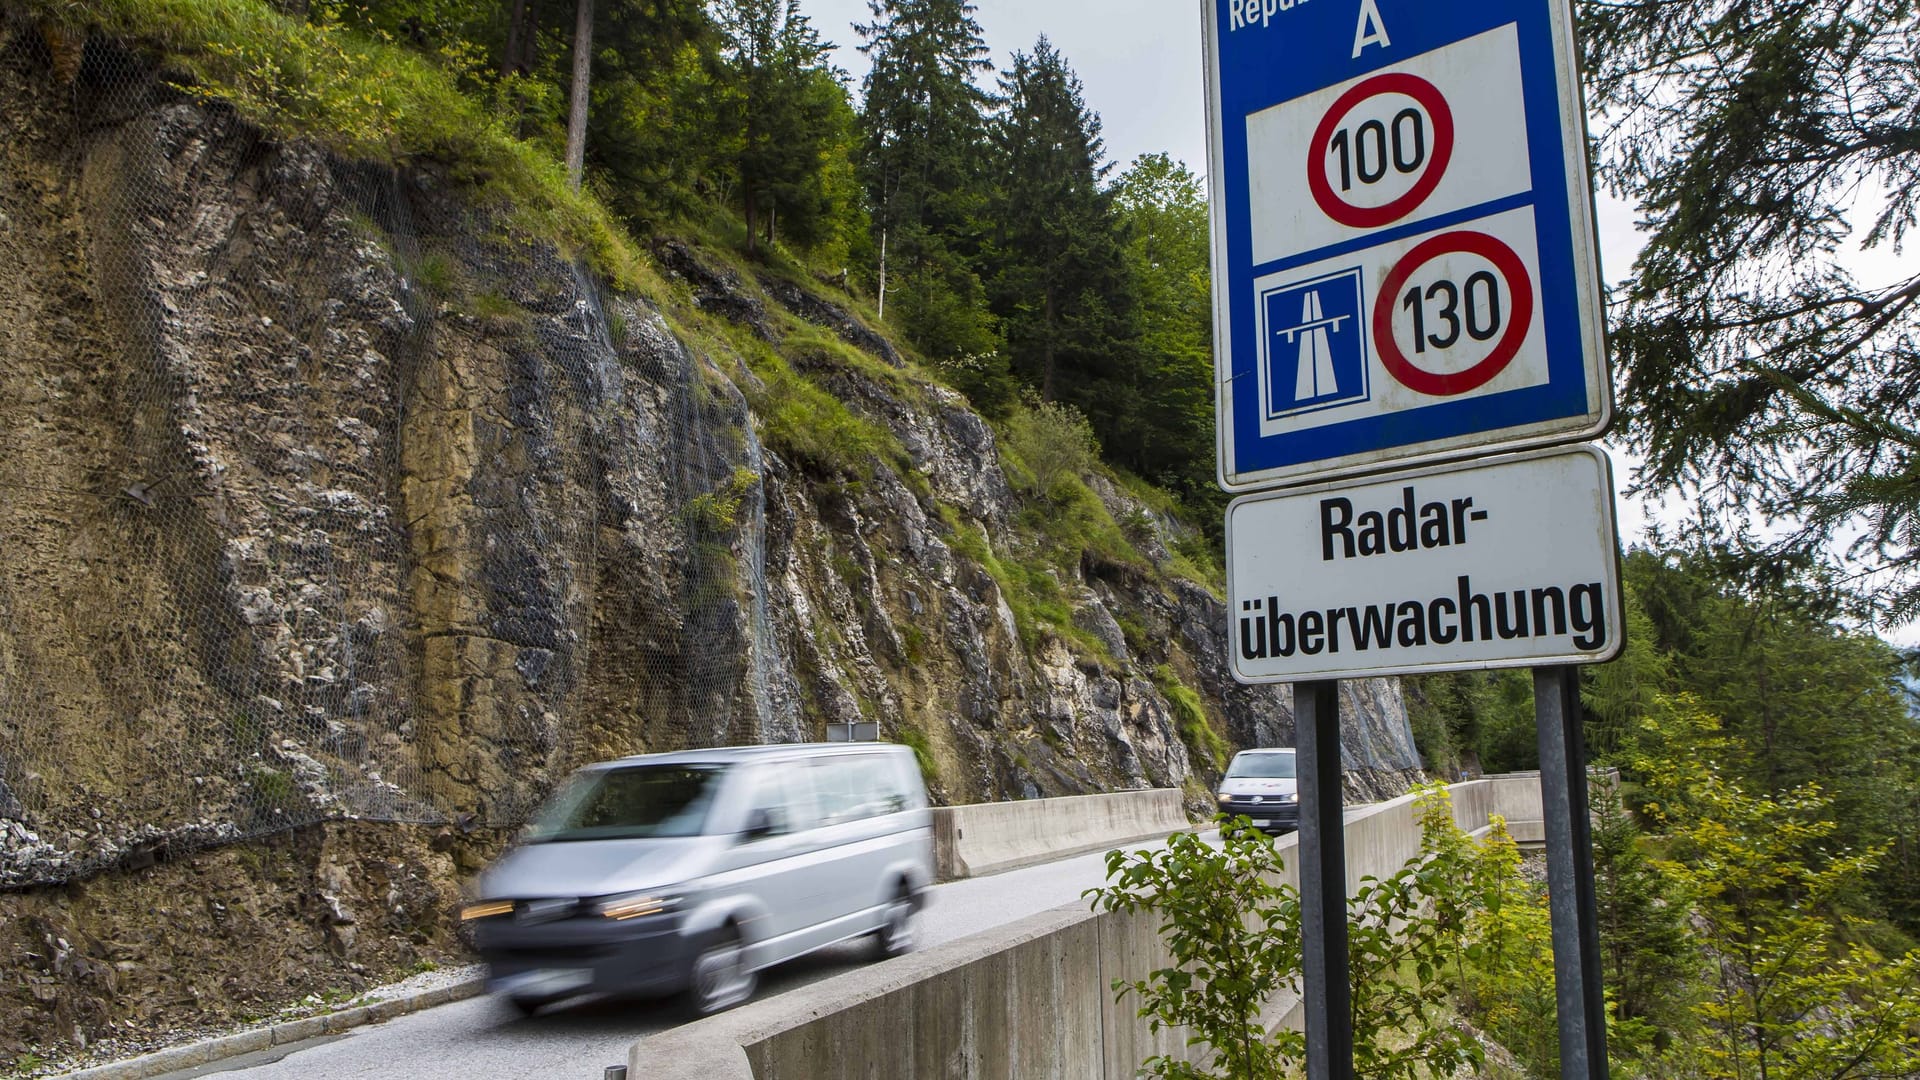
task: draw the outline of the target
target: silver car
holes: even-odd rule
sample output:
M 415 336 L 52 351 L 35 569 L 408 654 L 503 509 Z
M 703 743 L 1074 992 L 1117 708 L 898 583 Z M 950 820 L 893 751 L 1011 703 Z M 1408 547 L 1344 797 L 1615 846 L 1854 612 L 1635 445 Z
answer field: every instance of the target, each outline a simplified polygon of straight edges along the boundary
M 1253 748 L 1236 753 L 1219 785 L 1218 804 L 1220 812 L 1229 816 L 1247 816 L 1253 826 L 1271 833 L 1294 831 L 1299 825 L 1299 809 L 1294 748 Z
M 525 1011 L 582 992 L 651 995 L 685 991 L 691 1011 L 705 1015 L 750 999 L 761 969 L 850 938 L 872 935 L 877 956 L 893 956 L 912 948 L 915 917 L 933 877 L 931 815 L 915 758 L 907 747 L 837 743 L 709 749 L 634 757 L 593 765 L 575 774 L 537 813 L 523 840 L 480 876 L 477 899 L 461 911 L 489 968 L 489 987 Z

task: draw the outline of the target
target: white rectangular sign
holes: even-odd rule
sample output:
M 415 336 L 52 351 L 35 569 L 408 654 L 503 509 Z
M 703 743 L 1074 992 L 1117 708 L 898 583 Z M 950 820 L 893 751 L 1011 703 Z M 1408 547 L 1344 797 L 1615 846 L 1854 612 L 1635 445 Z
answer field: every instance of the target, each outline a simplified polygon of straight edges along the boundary
M 1623 643 L 1611 466 L 1601 450 L 1582 446 L 1504 456 L 1465 466 L 1432 467 L 1381 478 L 1238 498 L 1227 511 L 1227 559 L 1234 676 L 1251 683 L 1605 661 L 1616 655 Z

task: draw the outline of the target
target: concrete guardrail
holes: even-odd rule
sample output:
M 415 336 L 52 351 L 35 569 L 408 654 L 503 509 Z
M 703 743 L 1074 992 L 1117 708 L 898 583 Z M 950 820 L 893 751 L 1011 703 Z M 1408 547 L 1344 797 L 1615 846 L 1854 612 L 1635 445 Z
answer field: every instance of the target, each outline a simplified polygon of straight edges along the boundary
M 1180 789 L 1160 788 L 1104 794 L 934 808 L 933 815 L 937 877 L 942 881 L 978 876 L 1051 860 L 1080 852 L 1106 849 L 1191 828 Z
M 1150 1032 L 1130 999 L 1116 1004 L 1109 986 L 1114 978 L 1138 978 L 1171 962 L 1150 917 L 1094 913 L 1075 903 L 958 941 L 844 975 L 642 1040 L 629 1050 L 629 1074 L 661 1080 L 829 1080 L 876 1077 L 1088 1077 L 1131 1078 L 1144 1058 L 1155 1053 L 1184 1053 L 1185 1031 Z M 1364 876 L 1386 877 L 1421 850 L 1414 795 L 1349 810 L 1345 834 L 1349 893 Z M 1537 773 L 1487 778 L 1450 786 L 1456 823 L 1470 833 L 1484 833 L 1493 814 L 1504 816 L 1515 835 L 1537 833 L 1542 799 Z M 1297 1000 L 1271 1002 L 1268 1026 L 1300 1026 Z M 1296 836 L 1277 842 L 1288 865 L 1281 878 L 1295 884 Z

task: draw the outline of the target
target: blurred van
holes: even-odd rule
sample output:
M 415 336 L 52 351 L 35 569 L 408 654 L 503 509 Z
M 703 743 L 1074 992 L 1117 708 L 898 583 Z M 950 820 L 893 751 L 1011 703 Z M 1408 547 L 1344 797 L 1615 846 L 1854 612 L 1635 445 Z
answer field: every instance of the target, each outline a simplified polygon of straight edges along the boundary
M 1217 800 L 1220 812 L 1230 817 L 1246 815 L 1254 826 L 1270 833 L 1290 832 L 1299 828 L 1299 808 L 1294 748 L 1252 748 L 1237 753 L 1232 759 L 1220 784 Z
M 915 758 L 906 747 L 836 743 L 708 749 L 639 756 L 588 766 L 571 777 L 536 814 L 521 841 L 479 877 L 476 900 L 460 911 L 488 967 L 488 986 L 523 1011 L 581 993 L 656 995 L 684 992 L 691 1011 L 704 1016 L 748 1000 L 766 967 L 848 939 L 871 935 L 877 957 L 895 956 L 912 948 L 916 915 L 934 878 L 931 812 Z

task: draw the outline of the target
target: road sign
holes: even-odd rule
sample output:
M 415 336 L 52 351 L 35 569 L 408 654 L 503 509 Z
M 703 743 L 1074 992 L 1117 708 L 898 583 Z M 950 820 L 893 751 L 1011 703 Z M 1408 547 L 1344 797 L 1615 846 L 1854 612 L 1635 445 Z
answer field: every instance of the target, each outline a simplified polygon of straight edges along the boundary
M 1203 0 L 1207 24 L 1220 483 L 1229 490 L 1251 490 L 1592 437 L 1611 420 L 1611 389 L 1605 363 L 1580 91 L 1573 59 L 1570 0 Z
M 1241 497 L 1227 513 L 1227 572 L 1234 675 L 1242 682 L 1278 682 L 1547 664 L 1600 662 L 1614 657 L 1623 641 L 1611 473 L 1603 451 L 1584 446 L 1523 452 L 1465 465 L 1434 466 L 1386 476 Z

